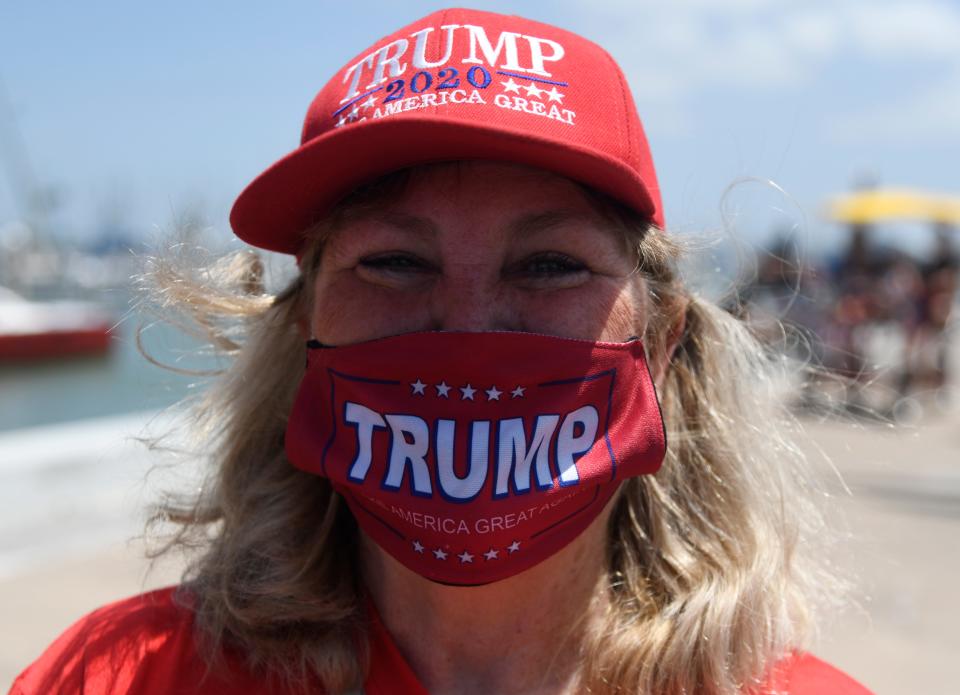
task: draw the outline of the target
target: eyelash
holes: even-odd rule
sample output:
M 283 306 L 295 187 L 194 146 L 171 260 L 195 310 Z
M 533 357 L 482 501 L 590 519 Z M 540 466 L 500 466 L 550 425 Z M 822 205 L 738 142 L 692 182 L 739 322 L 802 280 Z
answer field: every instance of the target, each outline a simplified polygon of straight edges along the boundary
M 525 259 L 511 266 L 507 271 L 507 275 L 521 275 L 525 274 L 540 277 L 557 276 L 584 271 L 588 268 L 582 263 L 564 254 L 556 252 L 545 252 Z M 369 269 L 390 272 L 423 272 L 430 269 L 430 265 L 415 256 L 405 254 L 396 253 L 362 258 L 358 264 Z
M 520 262 L 514 272 L 525 273 L 539 277 L 556 276 L 580 272 L 586 270 L 586 265 L 564 254 L 556 252 L 548 252 L 533 256 Z
M 404 271 L 422 271 L 428 268 L 428 264 L 412 255 L 395 253 L 368 257 L 363 258 L 359 261 L 359 265 L 372 269 L 378 270 L 403 272 Z

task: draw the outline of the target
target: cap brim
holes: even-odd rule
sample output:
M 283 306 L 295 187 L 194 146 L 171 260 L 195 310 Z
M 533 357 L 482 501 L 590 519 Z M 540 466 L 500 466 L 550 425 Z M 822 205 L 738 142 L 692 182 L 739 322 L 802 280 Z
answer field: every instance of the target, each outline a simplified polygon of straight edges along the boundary
M 632 169 L 603 152 L 514 131 L 503 127 L 432 117 L 405 116 L 401 118 L 351 124 L 311 140 L 275 163 L 247 186 L 234 203 L 229 220 L 236 235 L 253 246 L 285 253 L 298 254 L 306 231 L 325 216 L 336 203 L 357 186 L 390 172 L 419 164 L 469 159 L 512 162 L 545 169 L 591 186 L 610 195 L 661 225 L 661 213 L 652 202 L 659 197 Z

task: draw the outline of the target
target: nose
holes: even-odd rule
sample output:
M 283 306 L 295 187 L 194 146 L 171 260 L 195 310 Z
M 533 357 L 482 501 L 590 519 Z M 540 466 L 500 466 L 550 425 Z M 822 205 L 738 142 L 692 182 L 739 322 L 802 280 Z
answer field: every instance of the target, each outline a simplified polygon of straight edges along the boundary
M 479 332 L 501 330 L 522 330 L 517 307 L 513 305 L 507 292 L 493 279 L 471 276 L 465 277 L 444 277 L 433 289 L 430 301 L 431 318 L 434 330 Z

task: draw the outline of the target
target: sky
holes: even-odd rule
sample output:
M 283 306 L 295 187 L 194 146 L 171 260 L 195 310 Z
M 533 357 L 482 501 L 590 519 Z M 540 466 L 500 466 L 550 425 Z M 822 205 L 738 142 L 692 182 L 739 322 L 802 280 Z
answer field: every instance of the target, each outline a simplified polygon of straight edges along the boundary
M 825 199 L 864 181 L 960 194 L 960 0 L 642 0 L 539 0 L 528 2 L 472 2 L 471 7 L 521 15 L 567 28 L 598 42 L 612 53 L 627 75 L 654 154 L 663 193 L 668 228 L 694 236 L 726 229 L 761 242 L 780 229 L 793 229 L 814 246 L 836 245 L 844 232 L 821 217 Z M 112 0 L 13 2 L 0 2 L 0 84 L 7 94 L 0 116 L 0 228 L 20 216 L 28 179 L 57 202 L 49 229 L 63 239 L 92 239 L 113 225 L 153 238 L 192 210 L 225 236 L 232 200 L 254 176 L 297 145 L 303 117 L 311 98 L 341 66 L 376 40 L 445 4 L 433 2 L 208 1 L 148 3 Z

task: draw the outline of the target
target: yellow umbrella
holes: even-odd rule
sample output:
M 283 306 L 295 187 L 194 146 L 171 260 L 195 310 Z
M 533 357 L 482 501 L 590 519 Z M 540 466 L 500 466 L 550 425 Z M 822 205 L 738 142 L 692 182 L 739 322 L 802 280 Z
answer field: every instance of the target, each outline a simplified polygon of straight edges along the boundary
M 960 225 L 960 199 L 953 197 L 941 196 L 931 201 L 931 212 L 930 219 L 936 222 L 952 225 Z
M 864 190 L 838 196 L 827 202 L 826 216 L 837 221 L 852 224 L 863 224 L 895 220 L 914 220 L 936 222 L 951 224 L 960 224 L 960 197 L 933 194 L 905 189 L 888 189 Z

